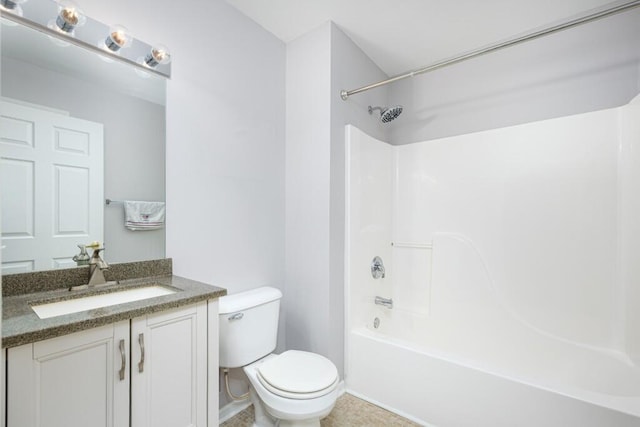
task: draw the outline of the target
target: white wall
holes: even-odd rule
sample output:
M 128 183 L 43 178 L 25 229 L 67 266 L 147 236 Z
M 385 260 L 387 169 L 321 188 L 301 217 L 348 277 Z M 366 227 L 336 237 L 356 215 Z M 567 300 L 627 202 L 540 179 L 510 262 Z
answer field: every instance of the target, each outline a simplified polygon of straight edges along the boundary
M 286 277 L 285 302 L 287 309 L 286 335 L 288 348 L 312 351 L 328 356 L 329 334 L 329 280 L 330 276 L 329 249 L 330 218 L 329 213 L 330 191 L 330 96 L 331 80 L 330 59 L 331 51 L 330 24 L 326 24 L 318 29 L 287 44 L 286 75 L 286 252 L 285 273 Z
M 173 1 L 84 0 L 82 6 L 87 14 L 106 23 L 120 23 L 126 26 L 139 38 L 150 43 L 165 43 L 173 54 L 172 78 L 168 83 L 167 108 L 167 256 L 173 258 L 175 274 L 224 287 L 232 293 L 263 285 L 284 288 L 284 175 L 285 49 L 284 44 L 222 0 L 198 0 L 177 4 Z M 284 328 L 280 328 L 279 347 L 284 348 Z M 225 396 L 221 393 L 221 404 L 225 404 Z
M 386 89 L 371 92 L 353 102 L 343 102 L 339 96 L 340 89 L 360 84 L 368 79 L 380 79 L 386 77 L 341 30 L 331 23 L 325 23 L 319 28 L 287 44 L 287 130 L 286 179 L 286 281 L 285 300 L 287 320 L 287 347 L 318 352 L 330 358 L 337 366 L 342 376 L 344 360 L 344 211 L 345 165 L 344 124 L 356 123 L 374 135 L 383 135 L 385 130 L 367 111 L 367 105 L 386 104 Z
M 391 95 L 395 102 L 406 106 L 402 116 L 391 124 L 391 144 L 401 144 L 463 134 L 624 105 L 633 98 L 640 88 L 640 51 L 637 46 L 640 35 L 640 8 L 631 11 L 548 36 L 439 70 L 402 81 L 391 85 Z
M 117 91 L 107 85 L 100 85 L 10 58 L 4 58 L 2 65 L 2 96 L 66 111 L 74 117 L 104 124 L 104 194 L 106 198 L 122 200 L 144 200 L 165 201 L 165 110 L 163 106 Z M 124 227 L 124 213 L 121 205 L 104 206 L 104 225 L 105 259 L 109 262 L 128 262 L 163 258 L 165 253 L 165 229 L 133 233 Z

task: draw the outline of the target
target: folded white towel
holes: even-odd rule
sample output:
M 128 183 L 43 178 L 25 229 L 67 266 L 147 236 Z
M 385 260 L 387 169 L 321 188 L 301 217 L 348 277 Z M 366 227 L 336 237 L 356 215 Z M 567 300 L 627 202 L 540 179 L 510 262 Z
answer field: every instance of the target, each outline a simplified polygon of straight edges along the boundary
M 165 202 L 131 201 L 124 201 L 125 219 L 125 227 L 133 231 L 150 230 L 159 229 L 164 227 L 165 219 Z

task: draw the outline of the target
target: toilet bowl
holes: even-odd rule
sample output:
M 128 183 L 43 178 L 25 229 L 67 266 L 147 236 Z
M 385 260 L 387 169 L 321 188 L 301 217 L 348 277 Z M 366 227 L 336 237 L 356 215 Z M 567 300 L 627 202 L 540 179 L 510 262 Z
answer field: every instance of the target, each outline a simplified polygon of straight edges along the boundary
M 278 354 L 272 353 L 276 347 L 279 304 L 282 294 L 277 288 L 263 287 L 257 289 L 227 296 L 220 297 L 219 304 L 220 346 L 220 367 L 225 368 L 237 368 L 242 367 L 250 383 L 249 392 L 255 411 L 255 427 L 271 426 L 290 427 L 319 427 L 321 418 L 326 417 L 334 407 L 337 398 L 339 379 L 337 368 L 330 360 L 320 355 L 305 351 L 291 350 Z
M 299 351 L 288 351 L 278 355 L 272 354 L 243 368 L 250 382 L 256 417 L 256 426 L 275 425 L 275 420 L 279 421 L 278 426 L 320 426 L 320 420 L 328 415 L 334 407 L 337 398 L 339 378 L 335 366 L 327 359 L 317 354 Z

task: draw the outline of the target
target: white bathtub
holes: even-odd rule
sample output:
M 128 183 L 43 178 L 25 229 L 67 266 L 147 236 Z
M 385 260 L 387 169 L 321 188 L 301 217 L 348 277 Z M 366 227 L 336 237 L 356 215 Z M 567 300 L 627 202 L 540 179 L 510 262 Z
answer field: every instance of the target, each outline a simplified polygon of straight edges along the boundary
M 508 306 L 493 283 L 479 253 L 469 240 L 447 232 L 434 235 L 433 246 L 407 249 L 394 247 L 388 255 L 390 266 L 385 283 L 349 284 L 352 293 L 349 301 L 351 329 L 348 334 L 346 385 L 351 392 L 424 424 L 441 427 L 458 426 L 558 426 L 597 427 L 640 426 L 640 368 L 623 352 L 568 340 L 530 325 Z M 428 268 L 418 274 L 419 281 L 428 292 L 417 293 L 414 286 L 397 286 L 411 281 L 409 276 L 399 275 L 398 269 L 416 259 L 429 259 Z M 377 294 L 394 299 L 394 307 L 390 309 L 372 303 Z
M 463 426 L 582 427 L 623 427 L 640 426 L 640 396 L 638 392 L 637 367 L 630 377 L 619 376 L 615 362 L 590 373 L 578 357 L 566 365 L 567 372 L 556 372 L 545 381 L 540 381 L 535 363 L 529 366 L 532 370 L 530 377 L 507 375 L 500 360 L 493 360 L 497 365 L 492 367 L 460 358 L 426 346 L 409 345 L 400 339 L 363 328 L 350 331 L 348 339 L 348 361 L 346 381 L 348 391 L 425 425 L 443 427 Z M 576 381 L 572 386 L 562 383 L 563 377 L 574 377 Z M 629 395 L 607 394 L 608 390 L 624 391 Z M 623 384 L 608 384 L 613 378 Z M 595 387 L 590 389 L 586 385 Z

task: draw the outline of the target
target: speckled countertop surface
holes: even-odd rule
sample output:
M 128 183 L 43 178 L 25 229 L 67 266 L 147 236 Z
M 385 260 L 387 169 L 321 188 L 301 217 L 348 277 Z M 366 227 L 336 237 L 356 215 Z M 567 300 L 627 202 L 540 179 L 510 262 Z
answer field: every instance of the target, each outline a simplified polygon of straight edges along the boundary
M 227 295 L 225 289 L 172 275 L 159 276 L 122 280 L 116 283 L 97 286 L 91 289 L 73 291 L 63 288 L 3 297 L 2 343 L 2 347 L 12 347 L 59 336 L 116 322 L 182 306 Z M 145 286 L 155 284 L 177 289 L 177 293 L 112 306 L 44 319 L 40 319 L 31 308 L 30 304 L 46 301 L 47 302 L 121 290 L 133 287 Z

